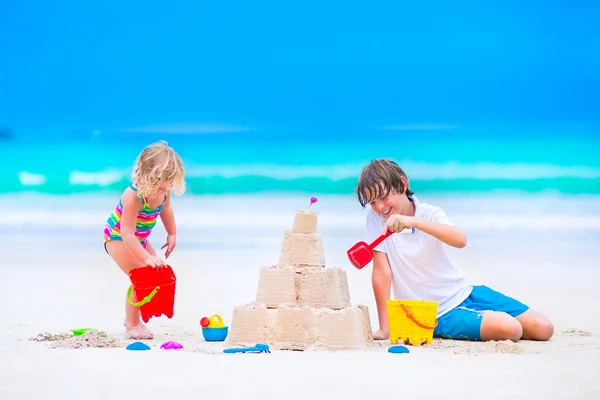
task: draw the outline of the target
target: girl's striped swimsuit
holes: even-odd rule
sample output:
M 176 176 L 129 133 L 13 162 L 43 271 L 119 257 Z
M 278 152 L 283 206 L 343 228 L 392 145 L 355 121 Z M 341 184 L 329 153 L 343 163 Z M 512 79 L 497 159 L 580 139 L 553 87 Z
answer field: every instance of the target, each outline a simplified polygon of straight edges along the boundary
M 146 247 L 147 239 L 156 223 L 157 219 L 165 204 L 168 194 L 167 194 L 164 201 L 158 208 L 154 209 L 151 208 L 146 198 L 140 195 L 142 202 L 142 209 L 137 213 L 135 234 L 144 248 Z M 104 243 L 105 243 L 111 240 L 122 240 L 121 231 L 121 219 L 123 207 L 122 200 L 120 200 L 108 219 L 104 231 Z M 137 188 L 132 184 L 129 187 L 137 192 Z

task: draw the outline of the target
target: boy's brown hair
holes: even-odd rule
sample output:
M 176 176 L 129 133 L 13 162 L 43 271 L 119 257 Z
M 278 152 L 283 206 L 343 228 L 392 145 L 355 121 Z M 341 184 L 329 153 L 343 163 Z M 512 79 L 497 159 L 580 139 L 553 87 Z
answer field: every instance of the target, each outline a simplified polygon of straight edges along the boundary
M 407 183 L 406 187 L 401 178 L 404 177 L 408 183 L 408 178 L 405 172 L 393 161 L 381 158 L 373 160 L 366 166 L 362 170 L 356 189 L 356 194 L 359 202 L 363 208 L 369 203 L 377 198 L 386 196 L 392 191 L 400 194 L 405 193 L 408 197 L 414 194 L 410 189 Z

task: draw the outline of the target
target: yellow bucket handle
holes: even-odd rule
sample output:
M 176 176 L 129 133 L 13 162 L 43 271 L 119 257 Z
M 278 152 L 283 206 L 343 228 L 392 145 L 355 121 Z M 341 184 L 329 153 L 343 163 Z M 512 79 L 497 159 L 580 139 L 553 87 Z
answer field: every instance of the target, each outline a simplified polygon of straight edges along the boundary
M 425 325 L 416 320 L 411 311 L 402 303 L 400 303 L 400 305 L 404 311 L 407 317 L 413 321 L 416 325 L 424 329 L 432 330 L 436 327 L 438 323 L 437 318 L 433 327 Z
M 212 315 L 210 318 L 212 321 L 215 317 L 220 323 L 220 324 L 224 324 L 222 319 L 220 315 L 218 314 L 214 314 L 216 315 Z
M 150 294 L 140 301 L 134 303 L 131 299 L 132 292 L 134 287 L 130 285 L 127 292 L 127 299 L 129 303 L 137 307 L 139 307 L 149 302 L 155 295 L 160 288 L 160 286 L 156 286 L 155 288 Z

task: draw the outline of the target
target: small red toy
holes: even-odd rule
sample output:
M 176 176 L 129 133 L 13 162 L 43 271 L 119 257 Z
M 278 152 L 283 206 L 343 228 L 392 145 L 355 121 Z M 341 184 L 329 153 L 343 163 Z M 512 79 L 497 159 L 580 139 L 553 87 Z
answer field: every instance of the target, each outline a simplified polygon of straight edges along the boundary
M 384 234 L 383 234 L 374 241 L 370 245 L 363 241 L 357 243 L 348 250 L 347 254 L 350 261 L 357 269 L 361 269 L 369 263 L 373 258 L 373 249 L 377 246 L 384 240 L 393 233 L 389 230 Z
M 142 320 L 147 323 L 151 317 L 158 317 L 164 315 L 171 319 L 174 313 L 174 306 L 176 282 L 176 277 L 171 267 L 167 265 L 159 268 L 155 268 L 148 266 L 134 269 L 130 271 L 129 276 L 132 283 L 128 290 L 128 301 L 132 304 L 140 308 L 141 316 Z M 131 297 L 133 291 L 138 301 L 132 302 Z

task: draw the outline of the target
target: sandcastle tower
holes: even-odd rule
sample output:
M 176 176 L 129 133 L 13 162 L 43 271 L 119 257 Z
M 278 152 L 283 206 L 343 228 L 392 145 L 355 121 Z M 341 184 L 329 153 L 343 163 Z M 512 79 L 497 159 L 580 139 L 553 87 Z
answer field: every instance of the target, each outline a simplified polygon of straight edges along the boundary
M 340 268 L 325 267 L 322 239 L 317 230 L 317 213 L 308 209 L 296 211 L 292 230 L 284 230 L 283 239 L 278 264 L 263 266 L 260 271 L 255 301 L 234 307 L 227 343 L 231 345 L 253 345 L 257 343 L 264 343 L 281 350 L 360 349 L 367 347 L 373 340 L 368 308 L 363 305 L 352 306 L 349 293 L 346 272 Z

